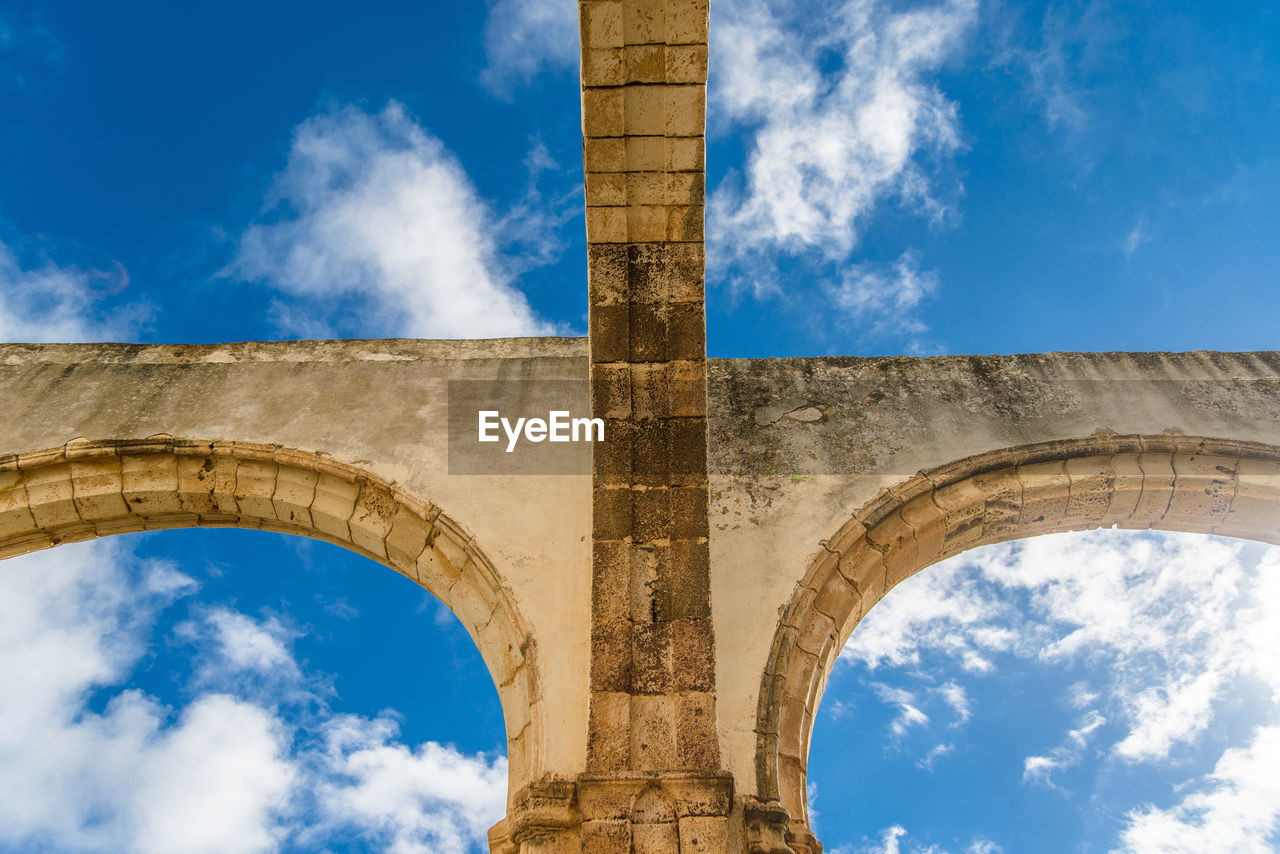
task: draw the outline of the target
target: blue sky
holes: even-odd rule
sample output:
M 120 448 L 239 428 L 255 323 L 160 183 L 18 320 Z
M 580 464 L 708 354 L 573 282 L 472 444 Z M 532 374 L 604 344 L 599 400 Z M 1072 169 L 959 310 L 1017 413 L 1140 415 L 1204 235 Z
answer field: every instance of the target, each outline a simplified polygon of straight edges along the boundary
M 1280 20 L 1272 3 L 715 0 L 709 108 L 708 345 L 712 356 L 1275 348 L 1280 266 Z M 584 333 L 586 301 L 574 4 L 568 0 L 330 4 L 0 2 L 0 340 L 201 342 L 312 337 L 479 337 Z M 182 774 L 227 752 L 210 703 L 243 723 L 237 765 L 209 771 L 260 781 L 195 850 L 461 851 L 478 844 L 502 803 L 501 712 L 465 634 L 421 589 L 331 547 L 258 533 L 206 531 L 156 534 L 67 548 L 10 562 L 0 576 L 12 618 L 0 632 L 0 670 L 43 686 L 26 706 L 0 698 L 2 789 L 27 795 L 0 824 L 0 850 L 170 851 Z M 1234 815 L 1240 850 L 1273 850 L 1280 795 L 1247 776 L 1276 753 L 1275 648 L 1256 650 L 1257 670 L 1088 632 L 1071 654 L 1030 655 L 1076 629 L 1059 597 L 1081 560 L 1135 567 L 1114 588 L 1123 601 L 1165 603 L 1162 573 L 1213 567 L 1237 586 L 1205 637 L 1243 633 L 1274 553 L 1198 539 L 1106 534 L 987 551 L 904 584 L 868 620 L 905 620 L 895 650 L 877 651 L 857 632 L 827 692 L 813 780 L 817 825 L 831 850 L 892 852 L 1025 850 L 1027 829 L 1055 828 L 1055 851 L 1168 850 L 1168 838 L 1196 841 Z M 985 616 L 946 635 L 905 616 L 912 597 L 937 604 L 961 597 Z M 1134 741 L 1180 694 L 1169 673 L 1201 689 L 1160 748 L 1133 752 Z M 1010 567 L 1059 566 L 1035 587 L 1010 582 Z M 886 733 L 883 751 L 836 750 L 867 730 Z M 389 778 L 415 781 L 392 799 L 376 797 Z M 73 655 L 92 668 L 40 668 Z M 131 793 L 109 783 L 122 777 L 145 781 Z M 53 808 L 79 804 L 74 823 Z M 422 650 L 405 673 L 404 649 Z

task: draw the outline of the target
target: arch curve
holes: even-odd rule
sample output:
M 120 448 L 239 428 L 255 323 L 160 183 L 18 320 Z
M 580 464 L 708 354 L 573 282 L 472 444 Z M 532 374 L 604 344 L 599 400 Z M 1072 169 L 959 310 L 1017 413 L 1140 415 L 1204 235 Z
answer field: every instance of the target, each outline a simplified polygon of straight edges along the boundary
M 1176 435 L 1101 435 L 1021 446 L 981 454 L 926 471 L 881 492 L 847 519 L 814 557 L 779 619 L 760 687 L 757 710 L 755 767 L 759 801 L 783 805 L 791 821 L 787 836 L 797 850 L 809 850 L 814 843 L 808 828 L 805 796 L 809 739 L 828 675 L 850 634 L 870 608 L 897 584 L 926 567 L 972 548 L 1042 534 L 1113 527 L 1227 535 L 1280 545 L 1280 448 L 1257 443 Z
M 470 532 L 435 505 L 370 472 L 319 453 L 254 442 L 208 441 L 155 436 L 140 440 L 74 441 L 54 448 L 0 456 L 0 559 L 72 542 L 125 533 L 192 527 L 235 527 L 301 535 L 330 542 L 386 565 L 427 589 L 454 612 L 474 640 L 497 688 L 505 720 L 508 755 L 508 799 L 540 774 L 544 726 L 534 636 L 508 588 Z

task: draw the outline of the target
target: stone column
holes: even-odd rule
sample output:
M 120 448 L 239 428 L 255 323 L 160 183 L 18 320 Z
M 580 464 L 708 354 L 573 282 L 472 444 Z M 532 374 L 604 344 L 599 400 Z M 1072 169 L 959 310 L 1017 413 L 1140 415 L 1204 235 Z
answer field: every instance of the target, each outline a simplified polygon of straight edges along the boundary
M 594 462 L 592 640 L 587 771 L 578 784 L 583 849 L 595 852 L 725 851 L 732 780 L 721 768 L 716 719 L 714 651 L 709 584 L 703 219 L 708 0 L 581 0 L 583 119 L 589 275 L 591 378 L 594 414 L 606 420 L 605 443 L 596 447 Z

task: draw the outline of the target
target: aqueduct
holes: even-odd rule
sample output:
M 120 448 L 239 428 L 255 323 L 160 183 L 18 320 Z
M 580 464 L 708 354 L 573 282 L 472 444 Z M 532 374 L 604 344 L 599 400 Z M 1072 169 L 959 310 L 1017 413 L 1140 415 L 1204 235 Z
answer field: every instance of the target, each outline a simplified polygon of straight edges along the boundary
M 191 526 L 255 527 L 327 539 L 399 571 L 439 597 L 470 631 L 499 690 L 509 739 L 508 816 L 489 833 L 494 852 L 817 852 L 805 812 L 805 767 L 813 716 L 836 655 L 861 617 L 897 582 L 943 558 L 983 544 L 1056 531 L 1112 526 L 1182 530 L 1280 541 L 1280 353 L 1126 353 L 975 357 L 706 360 L 702 227 L 707 0 L 580 0 L 590 333 L 588 339 L 289 342 L 208 346 L 114 345 L 2 345 L 0 361 L 0 557 L 116 533 Z M 592 410 L 608 427 L 586 474 L 450 473 L 449 395 L 452 382 L 589 383 Z

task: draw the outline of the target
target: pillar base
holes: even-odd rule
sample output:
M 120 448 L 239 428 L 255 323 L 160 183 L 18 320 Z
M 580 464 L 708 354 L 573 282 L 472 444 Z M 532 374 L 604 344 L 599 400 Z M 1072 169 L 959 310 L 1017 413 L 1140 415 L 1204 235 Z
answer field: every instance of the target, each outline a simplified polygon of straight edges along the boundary
M 721 854 L 734 850 L 730 829 L 730 815 L 733 805 L 733 779 L 728 772 L 621 772 L 583 774 L 575 781 L 549 779 L 528 785 L 513 800 L 509 815 L 488 832 L 492 854 L 565 854 L 584 851 L 593 854 Z

